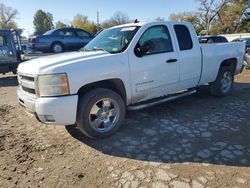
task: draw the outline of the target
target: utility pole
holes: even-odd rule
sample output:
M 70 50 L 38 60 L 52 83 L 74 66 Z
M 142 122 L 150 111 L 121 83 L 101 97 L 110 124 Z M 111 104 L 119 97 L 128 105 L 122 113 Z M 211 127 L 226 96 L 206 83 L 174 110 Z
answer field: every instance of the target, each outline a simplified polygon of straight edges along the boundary
M 97 32 L 99 32 L 100 28 L 100 24 L 99 15 L 99 11 L 97 11 Z

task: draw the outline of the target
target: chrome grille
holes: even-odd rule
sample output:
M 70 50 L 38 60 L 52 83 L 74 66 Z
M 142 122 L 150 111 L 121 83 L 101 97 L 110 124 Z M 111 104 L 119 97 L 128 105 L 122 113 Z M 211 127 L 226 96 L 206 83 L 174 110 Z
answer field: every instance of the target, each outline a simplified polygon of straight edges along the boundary
M 35 78 L 34 76 L 29 76 L 22 74 L 18 74 L 18 78 L 19 84 L 22 90 L 27 93 L 31 95 L 36 96 Z

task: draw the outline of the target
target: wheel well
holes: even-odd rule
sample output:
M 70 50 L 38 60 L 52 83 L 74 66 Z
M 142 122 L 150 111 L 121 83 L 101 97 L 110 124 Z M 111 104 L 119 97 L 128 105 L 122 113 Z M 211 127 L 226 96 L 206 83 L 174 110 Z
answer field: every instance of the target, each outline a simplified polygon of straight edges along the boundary
M 123 99 L 126 105 L 127 99 L 127 97 L 125 87 L 123 81 L 119 79 L 110 79 L 108 80 L 100 81 L 92 83 L 86 85 L 81 87 L 78 91 L 78 96 L 82 96 L 83 95 L 87 92 L 93 89 L 98 88 L 104 88 L 112 90 L 119 94 Z
M 237 59 L 236 58 L 232 58 L 230 59 L 224 60 L 221 64 L 220 68 L 221 67 L 227 66 L 231 67 L 233 73 L 235 73 L 236 68 L 237 64 Z

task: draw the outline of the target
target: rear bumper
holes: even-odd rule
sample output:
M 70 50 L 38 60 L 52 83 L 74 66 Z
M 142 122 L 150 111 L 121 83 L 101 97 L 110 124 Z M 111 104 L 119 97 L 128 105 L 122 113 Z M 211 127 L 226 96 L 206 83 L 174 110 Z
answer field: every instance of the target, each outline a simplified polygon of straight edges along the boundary
M 66 125 L 70 125 L 75 124 L 76 120 L 77 109 L 78 97 L 77 95 L 59 97 L 43 98 L 34 98 L 28 95 L 20 89 L 18 89 L 17 92 L 18 97 L 20 105 L 24 107 L 26 111 L 35 115 L 38 119 L 40 121 L 43 123 L 49 124 Z

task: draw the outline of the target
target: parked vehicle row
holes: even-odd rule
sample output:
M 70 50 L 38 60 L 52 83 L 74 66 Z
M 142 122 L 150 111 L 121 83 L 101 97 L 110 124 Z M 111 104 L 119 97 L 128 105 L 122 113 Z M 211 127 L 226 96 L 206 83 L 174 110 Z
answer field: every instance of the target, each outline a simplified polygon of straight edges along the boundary
M 250 38 L 237 38 L 239 39 L 235 39 L 231 42 L 241 42 L 245 43 L 246 47 L 245 56 L 244 66 L 245 64 L 246 68 L 250 68 Z
M 197 86 L 209 83 L 211 95 L 224 96 L 229 94 L 234 80 L 234 75 L 242 72 L 245 48 L 245 44 L 241 42 L 204 45 L 200 45 L 194 28 L 191 23 L 173 22 L 149 22 L 147 23 L 135 23 L 118 26 L 104 30 L 86 45 L 81 51 L 68 53 L 64 53 L 36 59 L 20 64 L 18 68 L 18 79 L 20 85 L 17 90 L 19 103 L 29 112 L 33 113 L 42 123 L 67 125 L 76 124 L 83 133 L 92 138 L 106 137 L 117 131 L 122 124 L 126 110 L 137 110 L 157 104 L 195 93 Z
M 228 41 L 225 37 L 221 36 L 201 36 L 203 37 L 199 37 L 199 41 L 201 44 L 205 44 L 220 43 L 227 43 Z M 239 38 L 235 39 L 231 42 L 241 42 L 245 43 L 246 47 L 244 61 L 244 66 L 245 64 L 246 68 L 250 68 L 250 38 Z
M 227 43 L 228 41 L 225 37 L 221 36 L 201 36 L 203 37 L 199 37 L 199 41 L 201 44 L 205 44 L 218 43 Z
M 90 41 L 95 37 L 83 29 L 71 28 L 63 28 L 59 29 L 54 29 L 47 32 L 40 36 L 36 36 L 29 38 L 30 48 L 35 51 L 40 51 L 46 53 L 58 53 L 66 51 L 71 51 L 78 50 L 83 47 Z
M 57 53 L 67 51 L 76 51 L 85 46 L 88 42 L 94 38 L 91 34 L 86 31 L 81 29 L 67 28 L 63 28 L 61 29 L 57 29 L 49 31 L 41 36 L 31 37 L 29 40 L 29 44 L 21 44 L 20 35 L 18 30 L 13 30 L 1 29 L 0 32 L 0 73 L 4 74 L 12 71 L 15 75 L 18 65 L 22 62 L 30 59 L 37 58 L 42 56 L 51 55 L 51 53 Z

